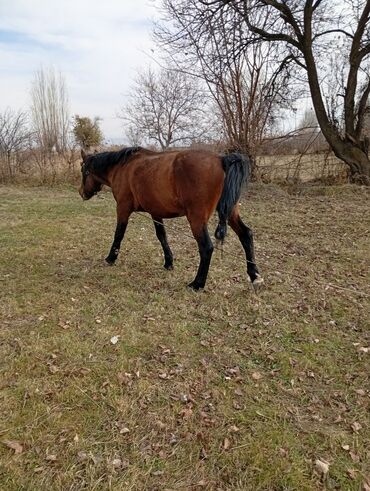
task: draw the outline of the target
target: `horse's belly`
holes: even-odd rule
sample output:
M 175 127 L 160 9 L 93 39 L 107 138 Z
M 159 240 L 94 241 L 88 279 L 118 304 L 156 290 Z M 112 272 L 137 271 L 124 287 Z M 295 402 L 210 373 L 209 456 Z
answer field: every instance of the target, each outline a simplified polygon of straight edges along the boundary
M 154 196 L 150 193 L 138 197 L 137 211 L 144 211 L 154 216 L 161 218 L 173 218 L 183 216 L 185 212 L 182 206 L 174 199 L 166 199 L 162 196 Z

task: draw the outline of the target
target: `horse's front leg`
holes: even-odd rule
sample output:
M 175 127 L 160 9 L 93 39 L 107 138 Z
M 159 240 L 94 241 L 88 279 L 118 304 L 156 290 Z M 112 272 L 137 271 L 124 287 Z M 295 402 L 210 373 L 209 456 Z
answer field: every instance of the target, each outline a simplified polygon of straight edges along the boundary
M 109 253 L 105 260 L 108 264 L 113 265 L 117 258 L 119 253 L 120 247 L 122 241 L 126 230 L 129 217 L 130 213 L 117 209 L 117 223 L 113 242 Z
M 108 264 L 113 265 L 115 262 L 118 256 L 120 248 L 121 243 L 125 233 L 127 226 L 127 222 L 117 222 L 114 238 L 110 251 L 108 255 L 105 259 Z

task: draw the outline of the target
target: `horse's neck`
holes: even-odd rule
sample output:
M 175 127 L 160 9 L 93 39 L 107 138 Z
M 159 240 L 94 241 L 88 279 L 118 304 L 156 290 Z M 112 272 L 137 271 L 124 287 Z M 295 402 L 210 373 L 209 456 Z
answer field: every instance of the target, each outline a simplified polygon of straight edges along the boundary
M 115 165 L 107 170 L 106 174 L 102 179 L 103 184 L 108 185 L 106 186 L 112 187 L 113 182 L 117 174 L 120 170 L 121 169 L 119 165 Z

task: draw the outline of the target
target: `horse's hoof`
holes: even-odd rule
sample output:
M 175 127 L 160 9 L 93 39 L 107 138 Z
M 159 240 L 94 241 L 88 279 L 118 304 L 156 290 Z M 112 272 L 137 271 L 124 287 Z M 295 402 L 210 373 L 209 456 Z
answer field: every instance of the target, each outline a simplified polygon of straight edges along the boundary
M 201 289 L 205 287 L 200 285 L 194 281 L 189 284 L 188 283 L 188 288 L 189 288 L 195 291 L 199 291 Z
M 164 264 L 164 268 L 169 271 L 173 270 L 174 269 L 172 264 Z
M 116 258 L 113 259 L 109 257 L 107 257 L 106 259 L 105 257 L 105 262 L 109 265 L 111 266 L 115 264 L 115 262 Z
M 252 286 L 253 286 L 255 292 L 257 292 L 263 287 L 264 283 L 263 277 L 258 274 L 257 273 L 256 279 L 252 282 Z

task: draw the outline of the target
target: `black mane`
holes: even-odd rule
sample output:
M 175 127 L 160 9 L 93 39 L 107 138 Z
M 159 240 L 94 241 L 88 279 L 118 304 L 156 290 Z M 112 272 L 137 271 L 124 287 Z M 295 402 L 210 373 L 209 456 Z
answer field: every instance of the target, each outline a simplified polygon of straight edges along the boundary
M 86 163 L 90 171 L 97 175 L 105 175 L 109 168 L 117 164 L 125 164 L 129 159 L 133 155 L 144 148 L 137 146 L 135 147 L 126 147 L 118 151 L 108 151 L 102 152 L 95 154 L 89 156 Z

